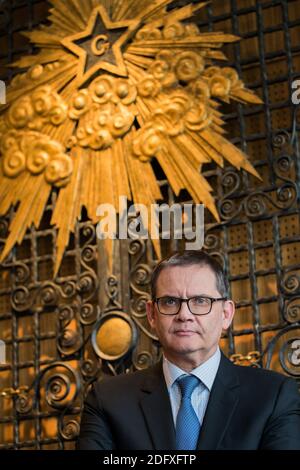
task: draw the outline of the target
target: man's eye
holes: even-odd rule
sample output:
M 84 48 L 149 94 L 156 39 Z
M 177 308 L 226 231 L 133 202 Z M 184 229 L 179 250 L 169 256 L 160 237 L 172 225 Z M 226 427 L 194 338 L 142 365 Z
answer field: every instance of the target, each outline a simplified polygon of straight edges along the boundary
M 176 299 L 171 297 L 167 297 L 169 298 L 165 298 L 164 301 L 165 305 L 172 306 L 176 304 Z
M 194 297 L 193 299 L 193 303 L 196 305 L 206 305 L 208 301 L 209 300 L 203 297 Z

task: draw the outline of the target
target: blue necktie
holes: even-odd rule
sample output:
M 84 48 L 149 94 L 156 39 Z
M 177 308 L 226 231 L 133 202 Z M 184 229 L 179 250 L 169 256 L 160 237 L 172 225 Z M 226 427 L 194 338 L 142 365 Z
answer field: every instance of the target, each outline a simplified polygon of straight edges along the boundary
M 194 450 L 196 449 L 200 428 L 200 423 L 191 402 L 191 396 L 194 389 L 199 383 L 199 379 L 191 374 L 177 379 L 178 384 L 180 388 L 182 397 L 181 402 L 176 421 L 176 450 Z

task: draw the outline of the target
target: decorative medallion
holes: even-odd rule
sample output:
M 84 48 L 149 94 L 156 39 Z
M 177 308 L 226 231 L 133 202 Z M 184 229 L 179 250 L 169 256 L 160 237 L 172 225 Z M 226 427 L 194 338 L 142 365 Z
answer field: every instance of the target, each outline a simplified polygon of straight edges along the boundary
M 92 344 L 96 353 L 100 358 L 111 361 L 122 358 L 136 345 L 137 333 L 135 325 L 128 315 L 122 312 L 114 311 L 116 312 L 110 312 L 104 315 L 96 324 L 92 334 Z
M 154 158 L 159 162 L 176 196 L 183 188 L 188 191 L 195 203 L 204 203 L 218 222 L 219 218 L 211 192 L 212 188 L 201 173 L 202 164 L 213 161 L 222 167 L 224 159 L 237 168 L 259 176 L 245 154 L 225 139 L 220 104 L 232 100 L 242 103 L 261 103 L 260 99 L 244 85 L 233 68 L 217 65 L 227 60 L 220 49 L 223 44 L 237 41 L 239 37 L 219 32 L 201 32 L 192 19 L 197 10 L 206 4 L 190 4 L 180 8 L 168 9 L 173 0 L 51 0 L 50 26 L 41 26 L 39 30 L 24 33 L 39 50 L 37 54 L 22 58 L 11 65 L 28 70 L 15 76 L 8 90 L 7 97 L 8 105 L 1 108 L 0 123 L 0 215 L 5 215 L 12 206 L 15 210 L 8 238 L 1 254 L 0 261 L 4 260 L 15 244 L 21 242 L 28 228 L 39 226 L 51 191 L 57 191 L 57 199 L 51 222 L 57 229 L 55 275 L 58 270 L 67 244 L 84 207 L 93 223 L 98 223 L 97 206 L 107 202 L 118 209 L 120 196 L 149 207 L 162 197 L 152 166 Z M 159 240 L 153 240 L 156 251 L 160 255 Z M 107 241 L 107 248 L 111 256 L 111 241 Z

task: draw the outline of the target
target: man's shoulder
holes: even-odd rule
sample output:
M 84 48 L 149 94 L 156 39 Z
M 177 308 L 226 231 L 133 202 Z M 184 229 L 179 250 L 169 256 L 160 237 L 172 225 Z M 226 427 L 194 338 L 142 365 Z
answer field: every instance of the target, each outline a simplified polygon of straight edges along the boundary
M 265 384 L 266 386 L 271 385 L 279 387 L 285 382 L 295 383 L 295 380 L 282 373 L 272 370 L 266 369 L 262 367 L 246 366 L 235 365 L 226 358 L 227 367 L 230 367 L 237 375 L 241 384 L 245 383 L 249 383 L 258 384 Z
M 94 385 L 97 388 L 101 388 L 101 390 L 108 393 L 114 390 L 125 391 L 134 389 L 140 387 L 144 383 L 150 382 L 162 373 L 162 368 L 160 363 L 158 363 L 145 369 L 121 374 L 114 376 L 107 376 L 103 377 L 97 381 Z
M 288 377 L 281 373 L 261 367 L 248 366 L 244 366 L 234 365 L 235 369 L 237 369 L 238 373 L 240 377 L 251 377 L 255 380 L 259 380 L 269 382 L 274 382 L 279 384 L 286 380 Z

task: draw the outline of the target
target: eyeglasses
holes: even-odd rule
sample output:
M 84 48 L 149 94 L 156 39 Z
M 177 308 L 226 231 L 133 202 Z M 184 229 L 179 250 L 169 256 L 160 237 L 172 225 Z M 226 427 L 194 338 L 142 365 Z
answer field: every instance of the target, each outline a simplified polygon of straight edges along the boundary
M 157 305 L 159 312 L 164 315 L 174 315 L 178 314 L 182 306 L 182 302 L 186 302 L 190 312 L 195 315 L 206 315 L 210 313 L 212 308 L 213 303 L 217 301 L 224 301 L 228 299 L 226 297 L 214 298 L 206 296 L 195 296 L 187 299 L 175 297 L 167 296 L 163 296 L 165 297 L 155 298 L 154 301 Z

